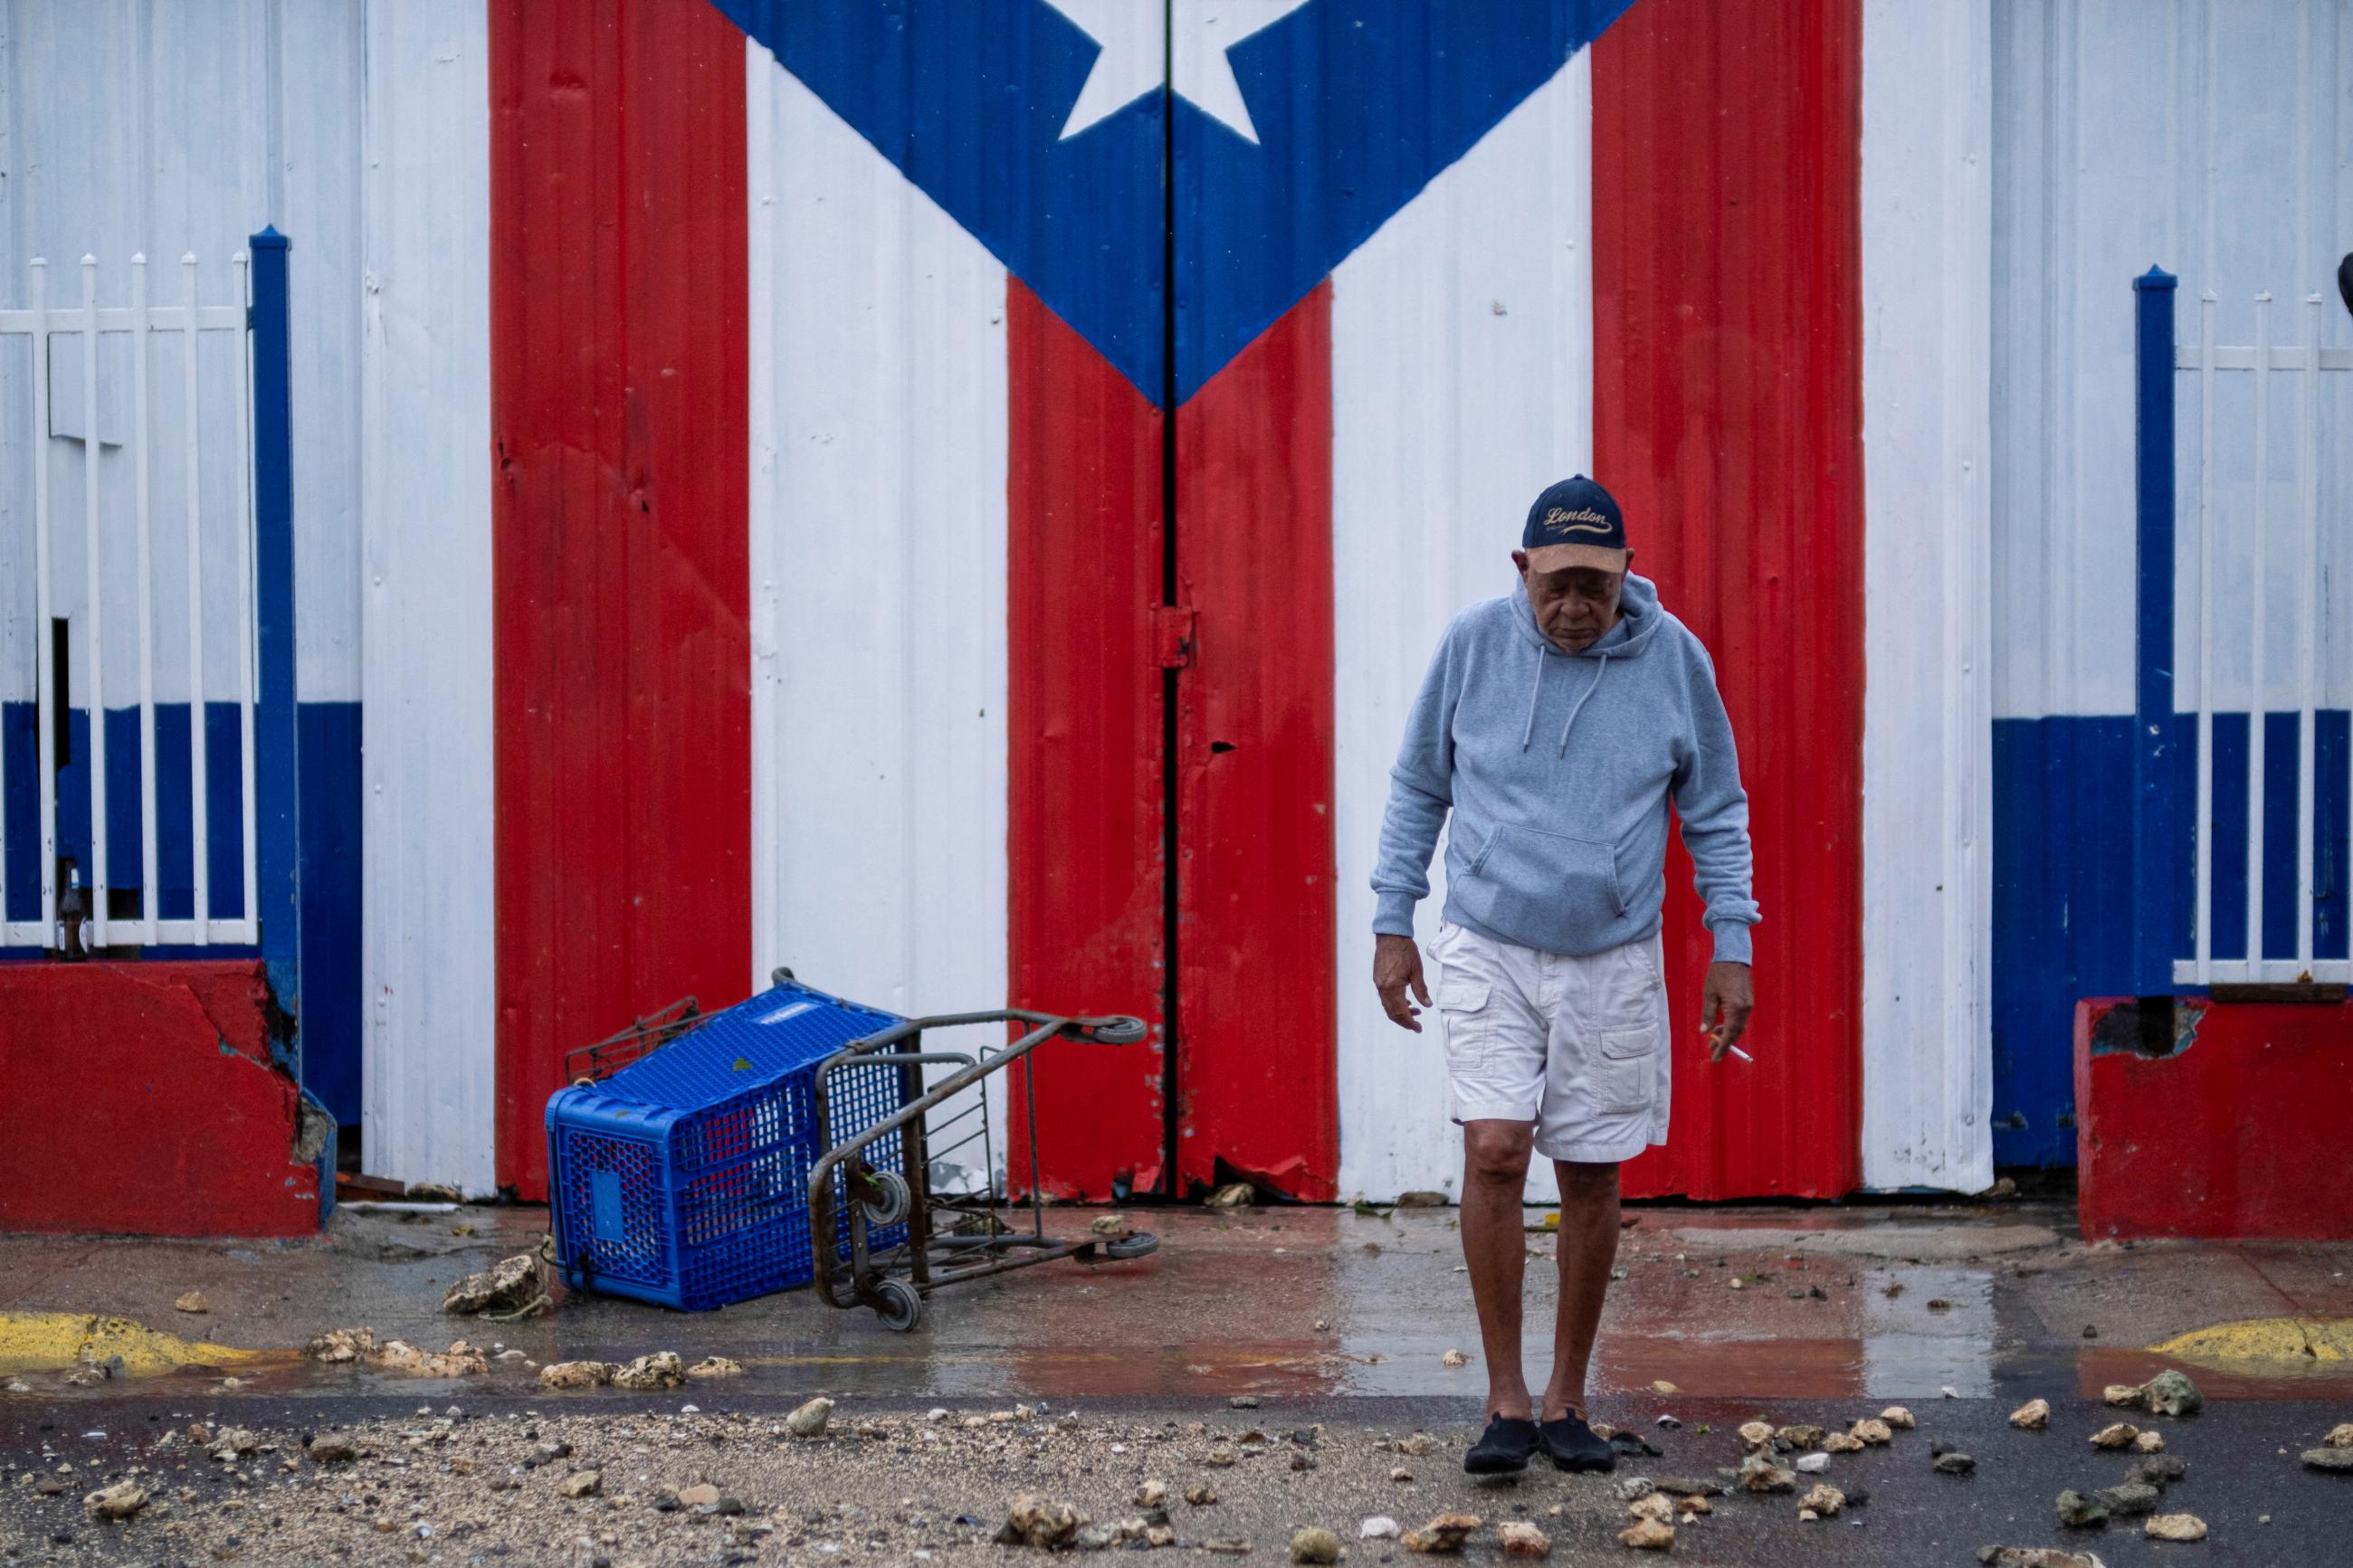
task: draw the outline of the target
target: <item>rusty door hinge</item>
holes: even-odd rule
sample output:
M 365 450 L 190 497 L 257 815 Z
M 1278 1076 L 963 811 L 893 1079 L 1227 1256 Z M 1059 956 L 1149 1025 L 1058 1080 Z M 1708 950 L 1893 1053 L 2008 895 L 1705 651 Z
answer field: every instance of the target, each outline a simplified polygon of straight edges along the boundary
M 1158 666 L 1166 670 L 1182 668 L 1190 663 L 1194 644 L 1194 610 L 1188 605 L 1162 605 L 1154 608 L 1155 642 Z

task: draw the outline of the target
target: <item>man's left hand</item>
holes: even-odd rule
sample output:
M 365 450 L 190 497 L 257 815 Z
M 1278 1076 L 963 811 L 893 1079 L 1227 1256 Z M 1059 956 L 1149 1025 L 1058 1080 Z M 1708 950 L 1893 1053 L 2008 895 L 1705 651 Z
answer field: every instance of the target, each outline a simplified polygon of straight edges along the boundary
M 1710 963 L 1705 976 L 1700 1026 L 1710 1032 L 1711 1062 L 1720 1062 L 1730 1047 L 1741 1038 L 1754 1005 L 1750 965 L 1741 963 L 1718 961 Z

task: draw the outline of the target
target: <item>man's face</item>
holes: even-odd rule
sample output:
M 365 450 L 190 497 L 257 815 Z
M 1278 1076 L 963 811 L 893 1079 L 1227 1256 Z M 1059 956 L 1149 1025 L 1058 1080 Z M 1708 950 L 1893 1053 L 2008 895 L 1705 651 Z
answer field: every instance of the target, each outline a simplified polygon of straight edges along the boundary
M 1521 573 L 1538 629 L 1563 652 L 1577 653 L 1595 642 L 1616 624 L 1625 574 L 1579 566 L 1549 573 L 1531 572 L 1525 553 L 1514 551 L 1513 560 Z

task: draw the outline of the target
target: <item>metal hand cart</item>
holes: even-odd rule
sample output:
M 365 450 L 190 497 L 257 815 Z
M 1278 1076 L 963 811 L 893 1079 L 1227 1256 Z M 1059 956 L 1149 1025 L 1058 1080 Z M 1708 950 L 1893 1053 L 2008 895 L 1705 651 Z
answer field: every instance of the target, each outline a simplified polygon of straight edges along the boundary
M 813 1282 L 831 1306 L 870 1305 L 894 1330 L 916 1326 L 925 1295 L 944 1286 L 1066 1257 L 1085 1262 L 1140 1257 L 1157 1247 L 1151 1235 L 1094 1235 L 1066 1241 L 1046 1235 L 1041 1195 L 1014 1202 L 989 1110 L 988 1080 L 1055 1038 L 1115 1046 L 1141 1041 L 1145 1026 L 1131 1016 L 1075 1017 L 1012 1009 L 910 1019 L 807 987 L 779 968 L 768 992 L 708 1015 L 689 996 L 567 1058 L 568 1086 L 552 1096 L 546 1110 L 553 1252 L 571 1287 L 694 1311 Z M 926 1031 L 1022 1025 L 1019 1037 L 962 1053 L 924 1049 Z M 1029 1099 L 1029 1171 L 1038 1169 L 1034 1090 L 1025 1071 L 1022 1090 Z M 927 1088 L 926 1068 L 954 1069 Z
M 807 1179 L 814 1282 L 822 1298 L 836 1308 L 869 1305 L 887 1327 L 905 1332 L 920 1322 L 924 1297 L 944 1287 L 1066 1258 L 1084 1263 L 1140 1258 L 1157 1250 L 1157 1237 L 1146 1232 L 1064 1239 L 1046 1234 L 1043 1196 L 1033 1178 L 1027 1202 L 1011 1199 L 992 1130 L 985 1082 L 1055 1038 L 1120 1047 L 1143 1040 L 1146 1026 L 1133 1016 L 1076 1017 L 1008 1009 L 909 1019 L 848 1045 L 817 1067 L 813 1093 L 821 1153 Z M 830 1111 L 840 1081 L 892 1074 L 900 1110 L 836 1140 Z M 923 1049 L 923 1035 L 955 1027 L 1025 1025 L 1013 1041 L 967 1053 Z M 977 1191 L 940 1190 L 933 1173 L 957 1169 L 959 1153 L 981 1174 Z M 1034 1068 L 1022 1075 L 1030 1173 L 1038 1171 Z M 848 1252 L 826 1243 L 837 1235 L 836 1191 L 846 1197 Z M 927 1088 L 924 1069 L 934 1065 L 956 1069 Z

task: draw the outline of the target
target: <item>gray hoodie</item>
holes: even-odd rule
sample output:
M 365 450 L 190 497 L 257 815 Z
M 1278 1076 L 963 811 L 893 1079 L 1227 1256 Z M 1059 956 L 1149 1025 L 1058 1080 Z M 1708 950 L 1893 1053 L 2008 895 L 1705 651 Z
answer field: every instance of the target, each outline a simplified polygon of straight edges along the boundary
M 1450 624 L 1409 716 L 1393 776 L 1372 885 L 1377 896 L 1375 932 L 1412 936 L 1414 906 L 1429 893 L 1428 863 L 1450 809 L 1447 919 L 1492 939 L 1556 953 L 1588 954 L 1649 936 L 1662 924 L 1670 798 L 1675 803 L 1718 961 L 1748 962 L 1758 907 L 1751 896 L 1752 855 L 1735 742 L 1707 652 L 1694 634 L 1660 605 L 1653 583 L 1630 574 L 1621 591 L 1620 622 L 1582 652 L 1566 655 L 1539 632 L 1524 588 L 1466 610 Z

